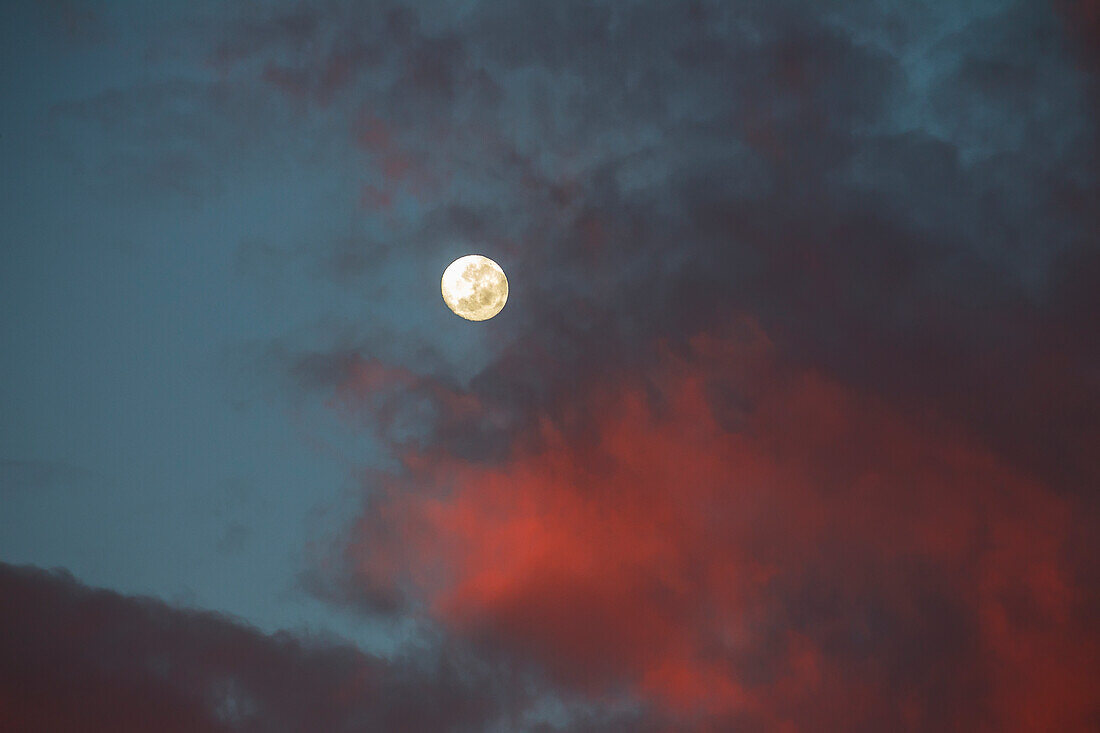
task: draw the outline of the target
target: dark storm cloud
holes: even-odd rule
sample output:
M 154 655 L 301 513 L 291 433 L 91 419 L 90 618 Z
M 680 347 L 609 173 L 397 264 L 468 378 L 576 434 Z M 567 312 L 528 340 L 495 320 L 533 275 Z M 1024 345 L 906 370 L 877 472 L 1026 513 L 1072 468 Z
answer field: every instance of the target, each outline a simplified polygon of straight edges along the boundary
M 474 388 L 526 396 L 523 411 L 550 403 L 594 362 L 606 367 L 643 357 L 656 339 L 709 328 L 729 308 L 758 314 L 782 347 L 855 381 L 963 411 L 982 430 L 999 430 L 1004 421 L 957 403 L 957 393 L 971 393 L 980 405 L 1000 405 L 1053 346 L 1036 343 L 1063 321 L 1066 264 L 1093 260 L 1095 217 L 1076 203 L 1096 194 L 1093 110 L 1085 102 L 1083 82 L 1064 53 L 1060 19 L 1042 3 L 969 6 L 937 29 L 917 13 L 894 18 L 900 40 L 867 43 L 878 15 L 796 2 L 737 9 L 725 4 L 534 3 L 523 6 L 488 3 L 450 14 L 441 8 L 353 8 L 340 5 L 245 20 L 216 48 L 242 69 L 294 62 L 316 98 L 330 94 L 324 68 L 348 49 L 377 49 L 377 60 L 357 63 L 334 103 L 356 110 L 357 139 L 380 177 L 368 194 L 375 204 L 410 196 L 419 215 L 387 232 L 385 247 L 429 254 L 457 236 L 499 247 L 530 275 L 530 305 L 514 323 L 514 347 Z M 1066 344 L 1075 365 L 1097 350 L 1096 337 L 1082 331 Z M 367 262 L 375 242 L 360 239 L 328 262 Z M 530 354 L 554 354 L 545 370 Z
M 502 142 L 495 160 L 462 164 L 495 166 L 537 189 L 523 204 L 543 204 L 525 218 L 562 213 L 562 224 L 523 240 L 533 264 L 565 270 L 572 279 L 591 267 L 595 283 L 624 268 L 639 271 L 625 283 L 648 297 L 623 298 L 621 289 L 582 293 L 619 318 L 662 323 L 661 312 L 689 323 L 736 294 L 760 311 L 794 307 L 791 319 L 826 327 L 808 317 L 833 295 L 804 280 L 832 278 L 838 295 L 908 338 L 917 327 L 982 329 L 969 323 L 973 311 L 1034 295 L 1041 307 L 1060 291 L 1058 270 L 1036 295 L 1025 290 L 1028 278 L 1044 279 L 1054 261 L 1087 245 L 1092 221 L 1067 204 L 1093 190 L 1094 152 L 1087 134 L 1092 120 L 1059 47 L 1050 11 L 1042 6 L 1006 6 L 1004 12 L 985 13 L 939 42 L 928 60 L 929 89 L 911 88 L 894 55 L 859 44 L 841 29 L 786 5 L 733 18 L 731 11 L 702 4 L 624 10 L 586 3 L 576 7 L 538 5 L 521 15 L 490 6 L 459 23 L 461 41 L 477 54 L 428 36 L 412 36 L 417 14 L 406 10 L 396 41 L 410 70 L 422 53 L 436 54 L 435 66 L 463 65 L 476 56 L 505 89 L 508 74 L 529 73 L 546 100 L 525 98 L 519 90 L 501 102 L 512 113 L 543 105 L 539 143 L 552 149 L 567 136 L 607 131 L 628 139 L 633 125 L 658 124 L 662 141 L 622 155 L 613 141 L 590 152 L 574 194 L 542 192 L 535 162 Z M 410 138 L 429 123 L 408 115 L 399 98 L 450 102 L 452 85 L 417 86 L 395 81 L 371 113 L 393 116 Z M 427 220 L 440 230 L 468 221 L 470 234 L 491 235 L 504 217 L 490 209 L 441 201 L 427 207 Z M 933 119 L 894 133 L 891 105 L 909 97 L 936 112 Z M 946 306 L 962 325 L 929 324 L 919 302 L 940 298 L 935 286 L 960 302 Z M 696 292 L 685 304 L 678 289 L 662 289 L 656 280 L 687 280 Z M 508 127 L 503 114 L 477 118 L 497 131 Z M 854 340 L 825 328 L 830 339 Z M 630 86 L 631 72 L 647 81 Z M 583 261 L 579 247 L 595 250 Z M 669 259 L 684 263 L 669 273 Z
M 66 574 L 0 564 L 0 722 L 8 730 L 316 731 L 387 730 L 427 731 L 482 730 L 500 711 L 500 702 L 484 679 L 473 679 L 453 659 L 409 656 L 391 660 L 368 656 L 348 646 L 310 640 L 283 633 L 270 636 L 216 614 L 178 609 L 157 601 L 86 588 Z
M 311 580 L 320 596 L 373 612 L 419 608 L 454 632 L 538 665 L 566 688 L 598 695 L 623 685 L 682 726 L 848 730 L 1073 727 L 1094 721 L 1096 635 L 1083 622 L 1096 607 L 1094 556 L 1100 403 L 1097 273 L 1097 109 L 1087 94 L 1094 86 L 1056 7 L 1040 2 L 940 3 L 892 7 L 879 3 L 547 3 L 356 7 L 345 5 L 241 19 L 215 48 L 237 75 L 267 85 L 290 104 L 347 116 L 348 143 L 362 156 L 364 220 L 386 222 L 384 235 L 317 250 L 318 261 L 366 262 L 378 246 L 395 262 L 435 257 L 461 238 L 504 254 L 523 300 L 490 326 L 496 357 L 464 385 L 424 332 L 403 335 L 419 345 L 399 359 L 382 358 L 390 334 L 380 330 L 329 347 L 283 343 L 276 360 L 303 387 L 379 433 L 403 466 L 397 476 L 371 474 L 367 507 L 332 568 Z

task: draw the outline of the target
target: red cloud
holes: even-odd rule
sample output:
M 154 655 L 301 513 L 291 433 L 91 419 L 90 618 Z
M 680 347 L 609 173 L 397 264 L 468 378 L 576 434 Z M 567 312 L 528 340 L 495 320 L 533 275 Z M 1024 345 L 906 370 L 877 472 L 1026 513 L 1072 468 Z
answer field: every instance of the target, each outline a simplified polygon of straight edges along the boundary
M 406 456 L 407 475 L 387 481 L 359 528 L 353 551 L 362 582 L 402 587 L 447 627 L 537 662 L 559 681 L 597 696 L 626 688 L 666 714 L 697 721 L 701 730 L 745 720 L 772 730 L 935 729 L 1080 730 L 1096 713 L 1098 637 L 1082 619 L 1083 600 L 1061 542 L 1075 519 L 1066 502 L 930 415 L 906 415 L 811 371 L 783 369 L 760 332 L 745 336 L 695 339 L 689 355 L 666 354 L 653 379 L 623 382 L 577 398 L 571 418 L 542 422 L 501 466 L 470 463 L 438 451 Z M 604 406 L 599 416 L 584 413 L 591 403 Z

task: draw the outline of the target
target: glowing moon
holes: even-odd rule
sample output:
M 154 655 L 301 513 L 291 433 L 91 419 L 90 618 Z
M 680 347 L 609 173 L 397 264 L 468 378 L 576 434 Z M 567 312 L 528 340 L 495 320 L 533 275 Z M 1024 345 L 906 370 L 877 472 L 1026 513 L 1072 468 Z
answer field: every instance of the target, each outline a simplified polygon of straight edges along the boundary
M 442 296 L 446 304 L 455 314 L 472 321 L 482 321 L 492 318 L 504 308 L 508 295 L 508 281 L 502 269 L 496 262 L 482 255 L 467 255 L 456 260 L 449 265 L 443 274 L 441 284 Z

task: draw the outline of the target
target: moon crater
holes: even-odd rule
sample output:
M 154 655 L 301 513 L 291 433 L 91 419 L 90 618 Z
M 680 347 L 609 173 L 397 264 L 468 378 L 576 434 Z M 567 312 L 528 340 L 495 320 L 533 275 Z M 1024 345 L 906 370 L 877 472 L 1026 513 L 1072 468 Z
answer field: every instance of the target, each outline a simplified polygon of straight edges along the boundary
M 506 303 L 508 295 L 508 281 L 502 269 L 497 263 L 485 256 L 473 254 L 458 258 L 448 266 L 443 274 L 441 284 L 442 297 L 447 306 L 457 315 L 470 321 L 482 321 L 492 318 L 502 310 Z

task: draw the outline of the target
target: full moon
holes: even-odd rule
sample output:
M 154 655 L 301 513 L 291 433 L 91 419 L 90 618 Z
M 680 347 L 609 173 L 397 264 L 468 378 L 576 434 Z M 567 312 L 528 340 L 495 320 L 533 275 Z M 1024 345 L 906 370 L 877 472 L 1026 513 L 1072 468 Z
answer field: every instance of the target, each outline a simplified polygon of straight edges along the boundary
M 443 273 L 441 285 L 442 296 L 445 303 L 456 314 L 470 321 L 484 321 L 497 315 L 505 306 L 508 295 L 508 282 L 504 272 L 498 264 L 485 256 L 473 254 L 461 257 L 450 264 Z

